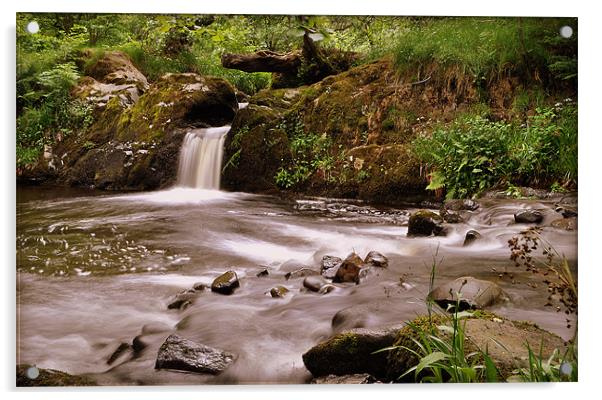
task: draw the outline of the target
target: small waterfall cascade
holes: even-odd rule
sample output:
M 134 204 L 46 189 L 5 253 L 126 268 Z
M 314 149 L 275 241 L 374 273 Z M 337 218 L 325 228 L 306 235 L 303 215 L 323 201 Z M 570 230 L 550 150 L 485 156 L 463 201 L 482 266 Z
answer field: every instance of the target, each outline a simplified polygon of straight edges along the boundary
M 180 156 L 178 174 L 178 186 L 212 190 L 219 190 L 220 184 L 221 167 L 223 155 L 223 150 L 225 138 L 230 129 L 229 125 L 226 126 L 194 129 L 187 133 L 184 139 Z

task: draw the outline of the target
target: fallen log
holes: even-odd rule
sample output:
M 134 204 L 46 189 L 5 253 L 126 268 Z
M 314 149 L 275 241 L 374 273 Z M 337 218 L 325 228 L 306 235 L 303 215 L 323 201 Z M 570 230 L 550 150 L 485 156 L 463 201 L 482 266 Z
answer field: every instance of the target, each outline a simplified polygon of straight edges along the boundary
M 222 55 L 221 62 L 223 67 L 231 69 L 235 69 L 247 72 L 268 72 L 291 73 L 295 73 L 300 65 L 302 55 L 300 51 L 295 51 L 283 54 L 278 53 L 271 51 L 264 50 L 249 54 L 240 54 L 226 53 Z

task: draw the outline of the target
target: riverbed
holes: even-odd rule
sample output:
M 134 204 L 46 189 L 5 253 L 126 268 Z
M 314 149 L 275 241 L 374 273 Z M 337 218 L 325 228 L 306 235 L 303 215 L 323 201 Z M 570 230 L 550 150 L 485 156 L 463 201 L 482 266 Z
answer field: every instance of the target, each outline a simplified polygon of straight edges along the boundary
M 540 277 L 513 267 L 506 241 L 527 227 L 514 222 L 513 214 L 520 209 L 535 208 L 544 212 L 543 237 L 567 257 L 576 273 L 577 255 L 577 232 L 551 228 L 548 223 L 562 217 L 553 209 L 559 198 L 541 200 L 479 199 L 480 209 L 468 213 L 464 223 L 451 224 L 447 237 L 406 238 L 409 215 L 418 208 L 394 208 L 338 199 L 308 198 L 288 200 L 262 195 L 182 188 L 143 193 L 120 193 L 22 186 L 17 191 L 17 361 L 76 374 L 89 374 L 101 385 L 305 383 L 311 378 L 300 356 L 312 346 L 336 332 L 349 327 L 374 327 L 401 323 L 423 313 L 433 259 L 437 262 L 436 284 L 465 275 L 497 282 L 510 298 L 490 311 L 514 320 L 528 320 L 568 340 L 573 334 L 573 328 L 567 328 L 567 316 L 546 305 L 547 289 Z M 284 274 L 304 266 L 318 269 L 324 254 L 343 258 L 353 251 L 362 257 L 374 249 L 389 258 L 389 267 L 375 272 L 359 285 L 345 284 L 325 295 L 303 290 L 302 279 L 285 279 Z M 154 369 L 157 352 L 164 338 L 175 331 L 182 337 L 236 354 L 236 363 L 217 376 Z M 210 284 L 215 277 L 228 270 L 235 270 L 242 285 L 230 296 L 204 291 L 192 305 L 181 311 L 166 307 L 176 294 L 200 282 Z M 129 343 L 145 329 L 155 326 L 169 329 L 147 337 L 147 346 L 134 357 L 121 357 L 109 365 L 107 361 L 120 343 Z M 470 247 L 463 247 L 465 233 L 472 228 L 480 232 L 483 237 Z M 281 284 L 291 291 L 285 298 L 271 298 L 269 290 Z M 333 324 L 333 316 L 346 308 L 346 317 Z M 268 276 L 256 276 L 265 269 Z

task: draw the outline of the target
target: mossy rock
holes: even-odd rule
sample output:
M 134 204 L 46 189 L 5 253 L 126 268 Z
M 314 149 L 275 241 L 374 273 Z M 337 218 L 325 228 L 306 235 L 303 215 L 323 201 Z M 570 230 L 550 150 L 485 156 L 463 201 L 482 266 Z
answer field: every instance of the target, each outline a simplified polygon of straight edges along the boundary
M 340 375 L 367 373 L 377 377 L 382 377 L 386 372 L 387 352 L 372 354 L 376 351 L 389 346 L 393 344 L 399 327 L 394 327 L 383 329 L 354 329 L 340 333 L 313 347 L 303 355 L 303 360 L 306 367 L 315 377 L 333 374 Z
M 224 79 L 199 75 L 192 73 L 168 74 L 161 77 L 139 100 L 135 105 L 122 114 L 119 120 L 117 130 L 117 138 L 122 141 L 129 140 L 150 140 L 160 137 L 166 132 L 178 126 L 203 124 L 207 126 L 215 126 L 224 125 L 231 122 L 238 109 L 234 87 Z
M 16 387 L 53 387 L 76 386 L 93 386 L 97 385 L 95 381 L 85 376 L 72 375 L 58 370 L 37 368 L 39 374 L 34 380 L 29 377 L 27 372 L 31 365 L 23 364 L 16 366 Z
M 428 210 L 419 210 L 412 214 L 409 219 L 407 236 L 424 236 L 439 235 L 444 232 L 442 225 L 444 219 L 438 214 Z

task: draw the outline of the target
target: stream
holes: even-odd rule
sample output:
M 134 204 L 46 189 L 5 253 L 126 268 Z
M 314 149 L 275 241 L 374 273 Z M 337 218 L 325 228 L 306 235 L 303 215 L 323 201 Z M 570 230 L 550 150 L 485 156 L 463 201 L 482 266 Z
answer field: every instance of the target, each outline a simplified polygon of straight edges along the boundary
M 480 206 L 465 223 L 453 224 L 447 237 L 406 238 L 407 221 L 414 208 L 398 209 L 336 199 L 308 198 L 292 201 L 269 196 L 186 188 L 144 193 L 111 193 L 80 189 L 19 187 L 17 193 L 17 361 L 76 374 L 90 374 L 101 385 L 225 384 L 304 383 L 312 376 L 304 367 L 301 355 L 320 341 L 345 328 L 357 326 L 372 327 L 400 323 L 425 312 L 425 302 L 433 257 L 440 261 L 437 269 L 436 284 L 465 275 L 497 282 L 511 299 L 490 311 L 514 320 L 528 320 L 568 340 L 574 332 L 566 326 L 566 314 L 544 306 L 548 292 L 540 277 L 512 266 L 506 241 L 526 227 L 514 223 L 513 213 L 522 208 L 539 208 L 545 215 L 543 227 L 559 217 L 552 200 L 481 199 Z M 284 274 L 305 265 L 317 269 L 324 254 L 343 258 L 353 251 L 362 257 L 374 249 L 389 258 L 389 267 L 372 274 L 361 284 L 345 284 L 325 295 L 302 290 L 303 278 L 286 280 Z M 219 376 L 153 369 L 159 347 L 170 332 L 178 332 L 182 337 L 237 354 L 237 361 Z M 166 308 L 173 296 L 199 282 L 210 284 L 215 277 L 230 269 L 236 271 L 242 285 L 230 297 L 205 290 L 193 304 L 182 311 Z M 577 268 L 577 232 L 545 227 L 542 235 Z M 156 333 L 147 336 L 148 345 L 135 357 L 106 362 L 120 343 L 129 343 L 143 330 Z M 462 247 L 467 230 L 476 229 L 484 236 L 472 246 Z M 291 291 L 285 298 L 271 298 L 269 289 L 281 284 Z M 344 315 L 333 327 L 333 316 L 346 308 Z M 268 269 L 269 276 L 255 276 L 264 269 Z

